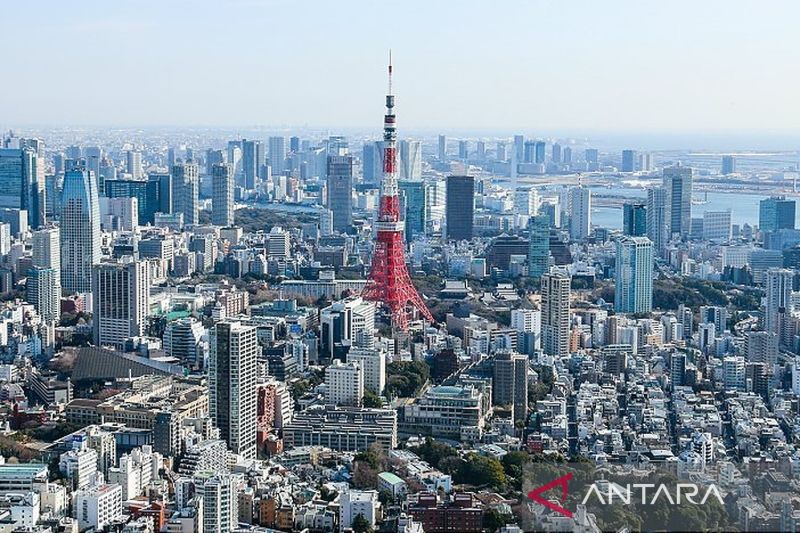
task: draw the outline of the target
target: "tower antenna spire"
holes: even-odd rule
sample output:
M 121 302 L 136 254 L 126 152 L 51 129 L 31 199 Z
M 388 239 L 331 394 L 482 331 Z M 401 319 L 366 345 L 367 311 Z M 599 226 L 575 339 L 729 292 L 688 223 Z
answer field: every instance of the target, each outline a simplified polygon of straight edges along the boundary
M 388 74 L 388 94 L 392 96 L 392 75 L 393 71 L 392 58 L 392 51 L 390 47 L 389 51 Z

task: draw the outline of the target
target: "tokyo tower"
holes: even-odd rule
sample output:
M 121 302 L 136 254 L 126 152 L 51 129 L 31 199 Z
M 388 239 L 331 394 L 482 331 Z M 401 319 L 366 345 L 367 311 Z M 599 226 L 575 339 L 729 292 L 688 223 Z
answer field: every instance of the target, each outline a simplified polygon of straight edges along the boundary
M 396 134 L 396 127 L 394 109 L 394 96 L 392 92 L 392 65 L 390 52 L 388 69 L 389 81 L 389 89 L 386 98 L 386 113 L 384 118 L 383 169 L 378 217 L 376 225 L 377 236 L 370 274 L 362 295 L 366 299 L 383 305 L 391 316 L 393 326 L 403 331 L 407 330 L 410 315 L 414 308 L 428 321 L 433 322 L 432 316 L 413 285 L 405 262 L 404 225 L 400 218 L 400 201 L 398 196 Z

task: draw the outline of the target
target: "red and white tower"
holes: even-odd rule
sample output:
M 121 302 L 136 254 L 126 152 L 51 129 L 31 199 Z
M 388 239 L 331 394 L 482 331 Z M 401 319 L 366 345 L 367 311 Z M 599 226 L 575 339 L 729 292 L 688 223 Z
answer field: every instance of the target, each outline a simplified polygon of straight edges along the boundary
M 394 96 L 392 92 L 392 65 L 390 52 L 388 71 L 389 77 L 389 89 L 386 98 L 386 113 L 384 120 L 383 172 L 378 217 L 376 225 L 377 236 L 370 274 L 362 296 L 366 299 L 383 305 L 390 314 L 394 326 L 404 331 L 408 328 L 409 316 L 414 307 L 424 319 L 433 322 L 433 318 L 412 283 L 405 260 L 404 225 L 400 216 L 400 202 L 398 192 L 397 170 L 396 127 L 394 109 Z

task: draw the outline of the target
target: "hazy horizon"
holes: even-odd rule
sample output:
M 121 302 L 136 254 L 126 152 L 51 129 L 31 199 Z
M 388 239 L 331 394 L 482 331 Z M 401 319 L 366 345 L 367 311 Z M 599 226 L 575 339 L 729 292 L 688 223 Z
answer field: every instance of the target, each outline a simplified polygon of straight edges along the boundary
M 28 5 L 6 4 L 0 22 L 0 42 L 4 51 L 4 70 L 14 82 L 0 85 L 0 128 L 101 126 L 137 128 L 171 127 L 254 128 L 258 125 L 338 131 L 379 129 L 386 89 L 386 50 L 393 48 L 399 129 L 406 134 L 445 132 L 499 132 L 546 136 L 662 137 L 681 144 L 680 138 L 768 139 L 767 149 L 787 149 L 800 143 L 800 110 L 794 101 L 798 44 L 794 30 L 800 5 L 792 2 L 767 2 L 769 8 L 751 9 L 752 3 L 712 1 L 699 4 L 682 1 L 661 5 L 629 1 L 560 3 L 556 2 L 409 2 L 388 4 L 357 1 L 340 3 L 240 0 L 219 4 L 203 2 L 117 2 L 112 13 L 102 1 L 46 2 L 47 16 L 33 16 Z

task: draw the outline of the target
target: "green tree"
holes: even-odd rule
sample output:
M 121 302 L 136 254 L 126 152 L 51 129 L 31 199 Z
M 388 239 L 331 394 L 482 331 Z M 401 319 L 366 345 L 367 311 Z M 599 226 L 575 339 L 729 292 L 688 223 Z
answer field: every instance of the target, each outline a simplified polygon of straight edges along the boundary
M 371 533 L 374 531 L 369 522 L 363 514 L 359 513 L 352 521 L 352 530 L 356 533 Z
M 363 396 L 362 401 L 363 407 L 370 408 L 379 408 L 383 407 L 383 402 L 380 396 L 369 390 L 365 390 L 364 398 Z

